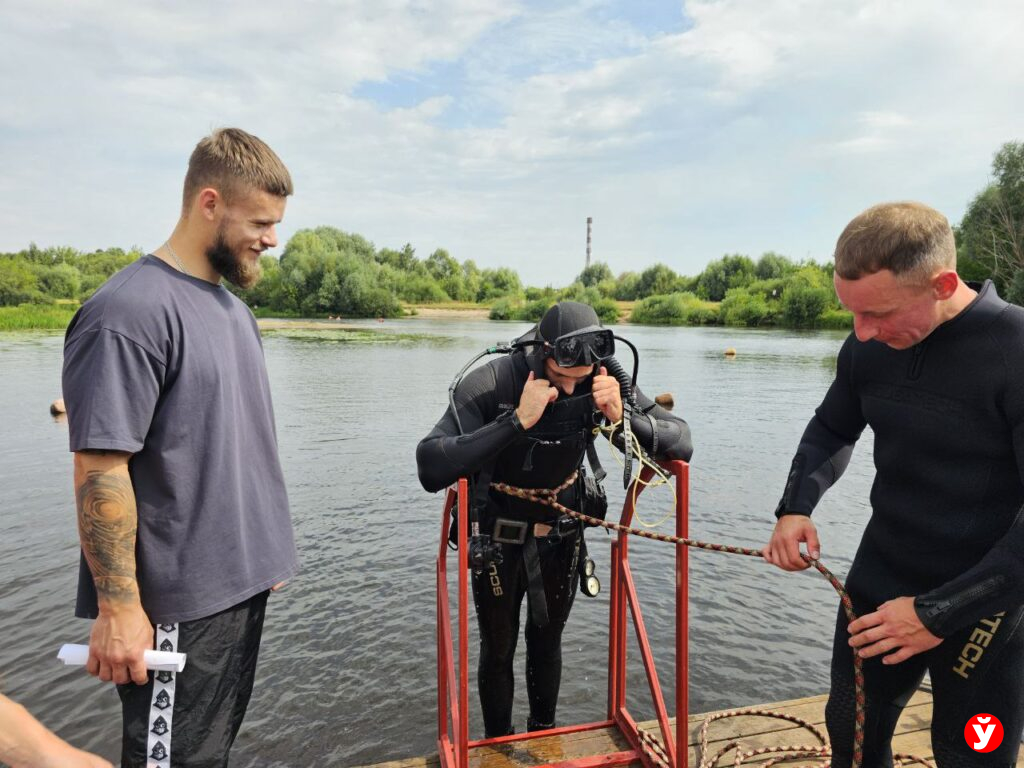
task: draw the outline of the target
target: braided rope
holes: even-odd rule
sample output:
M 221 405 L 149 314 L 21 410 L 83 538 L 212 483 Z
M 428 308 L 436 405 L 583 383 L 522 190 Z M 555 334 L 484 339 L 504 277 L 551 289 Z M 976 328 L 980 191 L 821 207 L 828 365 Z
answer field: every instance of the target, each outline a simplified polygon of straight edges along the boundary
M 751 758 L 774 755 L 771 759 L 764 761 L 761 768 L 773 768 L 777 763 L 804 758 L 826 758 L 820 762 L 811 764 L 810 768 L 830 768 L 831 749 L 824 733 L 812 723 L 795 715 L 758 708 L 744 708 L 710 715 L 702 722 L 699 737 L 701 747 L 699 768 L 715 768 L 728 752 L 735 749 L 734 764 L 736 768 Z M 747 750 L 742 750 L 738 740 L 729 741 L 712 756 L 708 748 L 710 725 L 716 721 L 739 716 L 772 718 L 789 721 L 812 733 L 820 744 L 765 747 Z M 656 735 L 641 728 L 640 733 L 641 745 L 658 768 L 670 768 L 668 757 Z M 936 768 L 932 762 L 914 755 L 894 754 L 894 768 L 900 768 L 911 763 L 917 763 L 928 768 Z
M 711 551 L 764 558 L 761 550 L 704 542 L 698 540 L 637 529 L 617 523 L 605 521 L 573 510 L 558 502 L 556 498 L 559 492 L 575 482 L 578 472 L 574 472 L 555 489 L 522 488 L 499 482 L 491 482 L 491 488 L 514 497 L 551 507 L 562 514 L 591 525 L 639 537 Z M 863 751 L 865 712 L 865 688 L 862 659 L 854 653 L 855 711 L 853 756 L 853 768 L 860 768 L 863 761 Z M 705 763 L 703 756 L 706 749 L 708 724 L 714 720 L 749 713 L 795 721 L 809 728 L 825 745 L 827 741 L 817 729 L 803 721 L 781 713 L 766 713 L 761 710 L 738 710 L 711 716 L 701 725 L 702 759 L 700 768 L 709 768 L 717 763 L 722 754 L 737 745 L 733 743 L 721 750 L 710 763 Z M 748 758 L 756 755 L 779 752 L 798 752 L 788 758 L 779 758 L 769 762 L 766 768 L 781 759 L 789 759 L 793 757 L 831 756 L 828 747 L 798 746 L 800 747 L 767 748 L 745 752 L 737 750 L 736 767 Z M 826 578 L 839 595 L 845 613 L 850 623 L 856 619 L 851 600 L 842 582 L 818 560 L 801 553 L 802 558 Z M 900 755 L 906 760 L 934 768 L 929 762 L 921 758 Z M 641 737 L 645 745 L 650 743 L 650 738 Z M 831 762 L 827 760 L 822 764 L 826 766 Z
M 671 768 L 670 760 L 668 755 L 665 751 L 657 737 L 648 731 L 638 727 L 638 732 L 641 742 L 641 746 L 655 765 L 659 768 Z

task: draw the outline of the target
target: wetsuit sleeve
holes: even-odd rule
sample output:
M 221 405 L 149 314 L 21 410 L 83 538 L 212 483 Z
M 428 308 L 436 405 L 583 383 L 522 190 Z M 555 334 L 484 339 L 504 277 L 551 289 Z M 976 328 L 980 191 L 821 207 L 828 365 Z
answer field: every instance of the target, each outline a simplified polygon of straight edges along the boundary
M 511 411 L 498 415 L 495 369 L 494 365 L 485 365 L 471 371 L 458 387 L 455 400 L 464 434 L 460 434 L 450 406 L 432 430 L 418 445 L 416 455 L 419 479 L 423 487 L 430 492 L 439 491 L 464 476 L 470 476 L 491 460 L 513 440 L 521 430 Z
M 1007 532 L 974 567 L 938 588 L 916 597 L 914 604 L 918 616 L 929 631 L 939 637 L 944 637 L 959 629 L 1024 603 L 1024 508 L 1021 508 Z M 1020 480 L 1024 486 L 1024 357 L 1014 351 L 1012 359 L 1004 364 L 1006 379 L 1003 389 L 1003 408 L 1008 422 Z
M 680 460 L 689 461 L 693 452 L 690 430 L 686 421 L 672 414 L 648 398 L 637 388 L 635 393 L 639 410 L 633 413 L 630 423 L 632 432 L 636 435 L 645 450 L 659 460 Z M 616 431 L 615 446 L 622 448 L 621 431 Z
M 784 492 L 775 512 L 776 518 L 788 514 L 810 515 L 822 496 L 841 476 L 847 467 L 855 445 L 866 424 L 852 380 L 852 357 L 855 338 L 852 334 L 844 344 L 837 358 L 837 374 L 824 399 L 805 429 L 791 466 Z

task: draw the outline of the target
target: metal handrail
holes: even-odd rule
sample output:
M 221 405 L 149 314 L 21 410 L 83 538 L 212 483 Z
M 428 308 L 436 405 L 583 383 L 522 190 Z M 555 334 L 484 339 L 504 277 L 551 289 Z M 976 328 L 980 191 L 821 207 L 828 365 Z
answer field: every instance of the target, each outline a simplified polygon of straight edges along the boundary
M 469 742 L 468 659 L 468 481 L 462 477 L 447 492 L 443 512 L 437 566 L 438 753 L 443 768 L 469 768 L 469 749 L 547 736 L 616 727 L 632 747 L 629 751 L 552 763 L 539 768 L 582 768 L 623 765 L 637 761 L 648 767 L 667 764 L 644 744 L 638 725 L 626 706 L 626 613 L 632 618 L 669 767 L 687 768 L 688 666 L 688 547 L 676 544 L 676 660 L 675 691 L 676 733 L 674 739 L 629 564 L 627 534 L 621 532 L 611 546 L 611 583 L 609 612 L 608 719 L 604 721 Z M 447 565 L 451 511 L 458 506 L 458 665 L 454 657 Z M 689 496 L 688 463 L 673 460 L 660 465 L 673 476 L 676 484 L 676 536 L 687 537 Z M 635 502 L 654 472 L 646 467 L 629 487 L 620 520 L 628 525 L 635 511 Z

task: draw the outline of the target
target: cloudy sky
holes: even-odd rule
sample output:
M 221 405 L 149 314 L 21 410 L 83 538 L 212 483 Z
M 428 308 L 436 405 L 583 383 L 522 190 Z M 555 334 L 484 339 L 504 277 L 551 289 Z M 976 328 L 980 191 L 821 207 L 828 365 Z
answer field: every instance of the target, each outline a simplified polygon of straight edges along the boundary
M 989 174 L 992 155 L 1004 141 L 1024 139 L 1024 4 L 1016 0 L 687 0 L 352 0 L 117 2 L 110 0 L 0 0 L 0 252 L 38 245 L 158 247 L 174 225 L 186 159 L 197 140 L 216 126 L 239 125 L 266 140 L 290 167 L 297 187 L 281 229 L 282 243 L 295 229 L 327 224 L 364 235 L 380 247 L 411 243 L 423 257 L 439 246 L 483 266 L 513 265 L 529 284 L 566 284 L 583 266 L 586 216 L 594 216 L 594 255 L 617 272 L 663 262 L 688 275 L 725 253 L 777 251 L 795 258 L 827 258 L 841 227 L 860 209 L 886 199 L 918 198 L 941 209 L 955 223 Z

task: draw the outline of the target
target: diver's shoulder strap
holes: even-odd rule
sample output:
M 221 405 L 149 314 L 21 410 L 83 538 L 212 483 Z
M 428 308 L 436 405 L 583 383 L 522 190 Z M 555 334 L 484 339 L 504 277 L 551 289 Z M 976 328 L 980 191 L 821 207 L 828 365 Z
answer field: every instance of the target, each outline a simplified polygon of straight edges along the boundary
M 521 392 L 530 371 L 523 352 L 517 350 L 501 360 L 496 371 L 495 389 L 497 397 L 497 404 L 499 412 L 513 409 L 517 407 Z
M 521 366 L 525 371 L 526 367 L 522 353 L 515 352 L 496 361 L 494 372 L 494 387 L 497 410 L 498 414 L 515 409 L 518 401 L 516 389 Z M 482 466 L 473 478 L 469 518 L 471 523 L 477 523 L 482 532 L 488 521 L 488 508 L 490 487 L 496 467 L 496 458 Z

